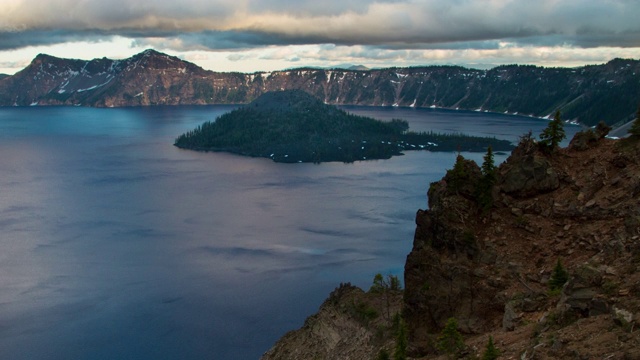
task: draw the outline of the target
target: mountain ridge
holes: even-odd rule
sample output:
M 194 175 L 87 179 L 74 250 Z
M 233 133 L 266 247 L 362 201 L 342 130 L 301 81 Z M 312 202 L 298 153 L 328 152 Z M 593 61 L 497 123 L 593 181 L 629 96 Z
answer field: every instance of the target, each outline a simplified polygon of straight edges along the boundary
M 602 120 L 609 124 L 615 124 L 632 118 L 640 98 L 640 61 L 631 59 L 614 59 L 602 65 L 592 65 L 573 68 L 546 68 L 529 65 L 504 65 L 487 70 L 469 69 L 459 66 L 428 66 L 363 70 L 306 68 L 248 73 L 210 71 L 184 60 L 153 50 L 147 50 L 126 59 L 112 60 L 104 58 L 89 60 L 64 59 L 40 53 L 26 68 L 11 76 L 0 79 L 0 106 L 56 105 L 105 107 L 173 105 L 236 104 L 248 103 L 266 91 L 290 89 L 301 89 L 333 105 L 403 106 L 410 107 L 461 109 L 525 115 L 546 118 L 559 108 L 564 117 L 591 126 Z

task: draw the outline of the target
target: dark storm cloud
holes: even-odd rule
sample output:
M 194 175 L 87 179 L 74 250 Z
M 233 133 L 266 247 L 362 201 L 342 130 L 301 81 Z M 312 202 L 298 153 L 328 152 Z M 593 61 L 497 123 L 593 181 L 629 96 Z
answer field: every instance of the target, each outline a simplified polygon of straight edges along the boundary
M 203 0 L 134 2 L 127 0 L 96 1 L 56 0 L 40 1 L 6 0 L 8 10 L 0 14 L 0 50 L 81 40 L 96 41 L 116 35 L 131 38 L 142 44 L 147 41 L 162 42 L 169 48 L 177 50 L 202 49 L 227 50 L 275 45 L 306 44 L 364 45 L 386 49 L 483 49 L 507 41 L 521 45 L 595 47 L 603 46 L 640 47 L 640 6 L 634 0 L 584 0 L 564 1 L 542 0 L 535 2 L 520 0 L 496 0 L 490 1 L 470 0 L 374 1 L 368 0 L 314 1 Z
M 23 31 L 0 32 L 0 50 L 16 49 L 30 46 L 47 45 L 54 44 L 77 41 L 93 41 L 97 42 L 110 38 L 101 32 L 85 31 L 81 32 L 65 30 L 27 30 Z

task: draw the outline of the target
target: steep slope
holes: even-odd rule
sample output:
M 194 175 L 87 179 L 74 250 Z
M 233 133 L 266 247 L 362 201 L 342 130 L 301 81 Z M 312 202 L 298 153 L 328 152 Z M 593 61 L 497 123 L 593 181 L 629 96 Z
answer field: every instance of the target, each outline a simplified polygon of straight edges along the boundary
M 469 336 L 469 345 L 485 342 L 489 333 L 499 340 L 504 354 L 515 357 L 558 358 L 637 358 L 640 335 L 630 331 L 640 319 L 640 212 L 640 140 L 636 138 L 616 141 L 603 138 L 603 133 L 578 133 L 569 147 L 550 154 L 541 151 L 533 139 L 525 138 L 498 171 L 498 185 L 494 188 L 495 207 L 483 214 L 473 196 L 474 186 L 481 172 L 475 163 L 464 161 L 464 187 L 452 189 L 456 174 L 450 171 L 442 181 L 432 184 L 429 193 L 429 210 L 417 212 L 414 245 L 405 265 L 406 288 L 404 314 L 410 330 L 413 356 L 436 354 L 435 339 L 449 318 L 457 318 L 461 332 Z M 558 260 L 569 272 L 569 282 L 557 293 L 549 292 L 549 282 Z
M 12 76 L 0 80 L 0 106 L 55 105 L 111 106 L 132 106 L 198 104 L 247 103 L 265 92 L 289 89 L 301 89 L 330 104 L 347 105 L 434 107 L 516 113 L 546 118 L 560 107 L 565 118 L 576 120 L 588 125 L 595 125 L 600 119 L 611 125 L 629 119 L 635 112 L 640 94 L 640 61 L 615 59 L 603 65 L 568 68 L 548 68 L 512 65 L 486 70 L 467 69 L 455 66 L 437 66 L 368 70 L 320 69 L 304 68 L 284 71 L 258 72 L 253 74 L 212 72 L 180 59 L 151 50 L 147 50 L 128 59 L 122 60 L 96 59 L 90 61 L 61 59 L 45 55 L 38 55 L 28 67 Z
M 428 193 L 429 209 L 417 211 L 413 248 L 406 261 L 402 313 L 409 330 L 409 358 L 422 359 L 479 358 L 491 337 L 504 359 L 640 359 L 640 333 L 637 329 L 640 319 L 640 138 L 613 140 L 605 138 L 608 128 L 601 126 L 595 130 L 577 134 L 568 148 L 552 152 L 542 151 L 537 142 L 525 136 L 506 162 L 498 168 L 491 209 L 484 209 L 478 204 L 476 188 L 483 174 L 476 163 L 462 158 L 440 181 L 432 183 Z M 305 358 L 334 358 L 371 359 L 383 349 L 393 349 L 397 345 L 394 334 L 384 333 L 385 339 L 374 342 L 361 341 L 361 335 L 349 342 L 347 333 L 366 334 L 373 330 L 353 321 L 348 331 L 339 331 L 349 319 L 349 315 L 333 310 L 353 303 L 348 298 L 334 297 L 331 307 L 325 304 L 302 328 L 282 338 L 274 348 L 265 355 L 265 359 L 290 359 L 289 354 L 301 354 Z M 445 325 L 453 317 L 465 343 L 447 353 L 442 346 Z M 338 333 L 341 355 L 318 349 L 329 335 Z M 559 263 L 567 271 L 567 282 L 552 291 L 550 284 L 561 283 L 555 270 Z M 375 302 L 375 294 L 367 294 L 369 302 Z

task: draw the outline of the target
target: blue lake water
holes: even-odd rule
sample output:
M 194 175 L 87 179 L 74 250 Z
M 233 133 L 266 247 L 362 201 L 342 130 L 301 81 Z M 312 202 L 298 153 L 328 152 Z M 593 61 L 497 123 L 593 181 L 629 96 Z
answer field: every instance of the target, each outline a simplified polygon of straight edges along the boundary
M 198 153 L 172 147 L 174 137 L 235 107 L 230 106 L 184 107 L 101 109 L 60 107 L 0 108 L 0 359 L 256 359 L 287 331 L 298 328 L 340 282 L 349 282 L 367 288 L 376 273 L 402 275 L 405 258 L 412 246 L 415 210 L 426 207 L 426 192 L 430 182 L 440 179 L 456 158 L 454 153 L 409 152 L 404 156 L 378 161 L 315 164 L 277 164 L 268 160 L 221 153 Z M 381 119 L 404 118 L 414 130 L 450 131 L 495 136 L 515 141 L 530 129 L 537 135 L 546 125 L 546 121 L 493 114 L 425 109 L 345 107 L 348 111 Z M 481 162 L 483 154 L 462 154 Z M 579 128 L 565 127 L 569 137 Z

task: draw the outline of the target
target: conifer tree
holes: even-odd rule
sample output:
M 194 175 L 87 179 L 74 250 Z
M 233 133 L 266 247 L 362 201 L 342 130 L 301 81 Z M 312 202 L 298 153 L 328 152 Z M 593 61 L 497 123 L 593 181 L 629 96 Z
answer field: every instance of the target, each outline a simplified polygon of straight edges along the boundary
M 476 197 L 479 205 L 483 212 L 489 211 L 493 204 L 493 197 L 492 192 L 496 179 L 494 159 L 491 145 L 489 145 L 487 149 L 481 169 L 483 175 L 478 184 L 476 190 Z
M 633 136 L 640 136 L 640 105 L 639 105 L 636 116 L 636 118 L 632 124 L 630 130 L 629 128 L 629 133 Z
M 484 157 L 484 161 L 481 168 L 482 172 L 485 177 L 488 177 L 494 180 L 495 178 L 495 171 L 494 156 L 493 154 L 491 145 L 489 145 L 487 149 L 487 152 Z
M 543 131 L 540 135 L 541 143 L 544 145 L 545 149 L 551 152 L 555 150 L 558 146 L 561 141 L 566 138 L 566 137 L 562 121 L 560 117 L 560 111 L 558 110 L 555 114 L 553 119 Z
M 449 318 L 444 328 L 438 337 L 436 345 L 439 350 L 449 355 L 453 355 L 464 348 L 464 344 L 463 339 L 461 335 L 457 329 L 458 326 L 456 318 Z
M 406 324 L 400 316 L 397 329 L 396 338 L 396 346 L 394 354 L 394 360 L 406 360 L 407 354 L 408 341 L 407 330 Z
M 562 288 L 568 279 L 568 272 L 564 268 L 561 263 L 560 259 L 558 259 L 550 278 L 549 283 L 549 287 L 551 291 L 556 291 Z
M 467 182 L 468 175 L 465 170 L 464 162 L 465 160 L 463 156 L 458 153 L 453 169 L 447 171 L 447 177 L 450 182 L 450 187 L 449 187 L 452 191 L 457 193 L 463 186 Z
M 489 340 L 486 347 L 481 359 L 484 360 L 496 360 L 500 354 L 499 350 L 495 347 L 494 342 L 492 336 L 489 336 Z

